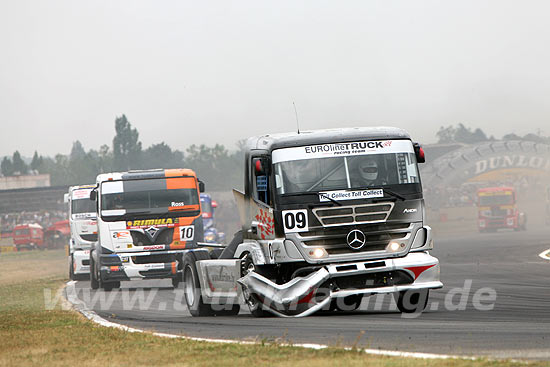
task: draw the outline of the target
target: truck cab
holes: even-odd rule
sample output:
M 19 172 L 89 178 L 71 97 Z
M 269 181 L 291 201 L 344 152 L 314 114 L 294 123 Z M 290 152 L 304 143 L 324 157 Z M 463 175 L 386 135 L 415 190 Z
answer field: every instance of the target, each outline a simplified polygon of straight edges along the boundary
M 96 202 L 98 234 L 98 240 L 91 250 L 91 287 L 109 290 L 120 286 L 120 281 L 169 278 L 177 288 L 181 275 L 182 257 L 184 250 L 196 247 L 196 242 L 203 242 L 203 228 L 199 196 L 199 191 L 205 185 L 198 181 L 195 173 L 188 169 L 160 169 L 102 174 L 98 175 L 96 186 L 89 197 Z
M 522 230 L 526 230 L 527 220 L 525 213 L 519 211 L 517 207 L 516 191 L 514 187 L 488 187 L 479 189 L 478 188 L 477 195 L 478 219 L 478 228 L 480 232 L 488 232 L 497 230 L 503 228 L 513 229 L 517 231 Z
M 38 224 L 34 223 L 30 223 L 28 224 L 23 224 L 15 226 L 12 233 L 13 243 L 16 250 L 19 251 L 23 249 L 44 249 L 43 237 L 44 233 L 43 231 L 43 227 Z
M 206 243 L 215 243 L 219 244 L 225 242 L 225 233 L 220 231 L 216 228 L 215 217 L 215 211 L 218 206 L 217 202 L 213 200 L 210 194 L 202 193 L 200 195 L 201 207 L 204 229 L 204 239 Z
M 70 235 L 68 257 L 70 279 L 74 280 L 89 274 L 90 268 L 90 250 L 97 240 L 97 226 L 96 207 L 94 202 L 90 200 L 90 194 L 96 185 L 81 185 L 70 187 L 68 192 L 63 199 L 68 204 L 69 214 Z
M 398 308 L 404 312 L 413 312 L 425 308 L 429 290 L 442 287 L 439 277 L 439 261 L 427 252 L 433 247 L 431 228 L 426 225 L 421 182 L 417 164 L 424 161 L 424 153 L 419 144 L 414 143 L 405 131 L 394 128 L 351 128 L 260 136 L 249 139 L 245 156 L 245 192 L 234 191 L 243 228 L 217 259 L 207 259 L 203 253 L 193 266 L 188 258 L 189 273 L 184 270 L 184 279 L 191 281 L 192 267 L 196 267 L 199 293 L 189 294 L 189 298 L 202 302 L 204 312 L 208 314 L 208 306 L 238 296 L 235 285 L 239 283 L 242 294 L 252 313 L 258 315 L 267 312 L 282 316 L 305 316 L 322 309 L 343 309 L 342 305 L 358 307 L 363 296 L 379 293 L 395 293 Z M 201 309 L 189 301 L 187 307 Z

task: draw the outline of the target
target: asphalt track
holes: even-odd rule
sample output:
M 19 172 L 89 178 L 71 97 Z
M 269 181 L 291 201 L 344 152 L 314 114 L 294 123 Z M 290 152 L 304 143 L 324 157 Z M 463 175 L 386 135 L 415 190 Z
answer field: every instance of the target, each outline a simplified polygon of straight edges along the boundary
M 550 262 L 537 255 L 550 247 L 550 228 L 546 227 L 537 231 L 476 234 L 451 238 L 437 238 L 436 247 L 432 253 L 441 261 L 441 279 L 446 287 L 431 292 L 427 310 L 417 317 L 403 317 L 399 312 L 392 309 L 389 295 L 384 298 L 364 298 L 360 311 L 350 312 L 327 312 L 304 318 L 253 318 L 244 307 L 237 317 L 192 318 L 183 305 L 182 289 L 173 290 L 170 281 L 123 282 L 121 290 L 111 292 L 89 291 L 89 281 L 79 281 L 76 285 L 77 294 L 89 307 L 107 320 L 138 328 L 197 337 L 248 340 L 281 340 L 297 343 L 314 343 L 341 346 L 355 345 L 367 348 L 461 355 L 483 355 L 498 358 L 529 358 L 550 360 Z M 496 290 L 496 301 L 482 300 L 480 304 L 492 310 L 483 310 L 473 304 L 474 293 L 485 287 Z M 457 292 L 457 288 L 463 288 L 471 282 L 470 292 Z M 456 295 L 450 299 L 449 291 Z

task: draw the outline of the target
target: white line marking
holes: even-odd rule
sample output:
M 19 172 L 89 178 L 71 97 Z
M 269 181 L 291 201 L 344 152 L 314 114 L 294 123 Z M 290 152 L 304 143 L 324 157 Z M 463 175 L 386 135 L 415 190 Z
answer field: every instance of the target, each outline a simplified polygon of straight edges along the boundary
M 546 260 L 550 260 L 550 249 L 546 250 L 540 253 L 539 256 L 540 257 Z
M 66 300 L 72 304 L 72 309 L 77 311 L 93 322 L 103 326 L 123 330 L 128 332 L 145 333 L 149 333 L 148 331 L 127 326 L 106 320 L 93 311 L 88 309 L 85 303 L 78 298 L 76 292 L 75 281 L 68 281 L 65 286 L 65 292 Z M 367 354 L 387 356 L 416 358 L 425 359 L 456 359 L 475 360 L 479 358 L 487 358 L 485 357 L 474 357 L 451 355 L 427 353 L 411 352 L 397 351 L 374 349 L 361 349 Z M 216 343 L 233 344 L 250 345 L 259 344 L 259 342 L 222 339 L 216 339 L 193 337 L 163 333 L 150 332 L 150 334 L 161 337 L 170 338 L 179 338 L 187 340 L 210 342 Z M 280 346 L 289 347 L 299 347 L 318 350 L 329 348 L 327 345 L 308 343 L 300 344 L 279 344 Z M 343 350 L 351 350 L 354 348 L 346 347 Z

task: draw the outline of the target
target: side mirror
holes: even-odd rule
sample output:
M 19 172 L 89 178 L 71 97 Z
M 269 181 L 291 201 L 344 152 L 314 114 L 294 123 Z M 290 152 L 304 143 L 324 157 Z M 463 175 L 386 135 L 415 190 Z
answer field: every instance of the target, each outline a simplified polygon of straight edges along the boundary
M 425 163 L 425 154 L 423 149 L 419 143 L 413 143 L 413 145 L 416 157 L 417 163 Z
M 217 208 L 218 206 L 217 202 L 216 201 L 212 201 L 211 205 L 213 209 L 214 208 Z
M 68 203 L 69 201 L 69 193 L 65 193 L 64 196 L 64 203 Z
M 204 182 L 200 181 L 198 181 L 199 187 L 199 192 L 201 193 L 205 192 L 205 186 Z
M 95 201 L 97 200 L 97 192 L 95 189 L 91 191 L 90 194 L 90 200 Z

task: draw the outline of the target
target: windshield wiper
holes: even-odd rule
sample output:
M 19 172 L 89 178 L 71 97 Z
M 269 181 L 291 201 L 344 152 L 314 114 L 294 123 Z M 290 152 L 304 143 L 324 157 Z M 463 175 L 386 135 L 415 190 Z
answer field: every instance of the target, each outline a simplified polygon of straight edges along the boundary
M 390 190 L 384 188 L 383 191 L 384 193 L 388 193 L 390 195 L 403 201 L 404 201 L 407 199 L 401 195 Z
M 342 203 L 330 197 L 326 194 L 322 193 L 308 192 L 301 192 L 303 193 L 284 194 L 284 196 L 291 196 L 310 195 L 314 195 L 318 197 L 322 197 L 327 199 L 332 202 L 340 206 L 342 206 Z

